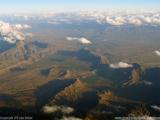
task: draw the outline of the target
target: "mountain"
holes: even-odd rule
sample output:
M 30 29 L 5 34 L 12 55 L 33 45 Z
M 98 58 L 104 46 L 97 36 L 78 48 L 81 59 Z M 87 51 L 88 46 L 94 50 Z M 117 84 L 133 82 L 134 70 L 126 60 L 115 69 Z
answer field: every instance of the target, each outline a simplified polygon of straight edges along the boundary
M 9 42 L 1 41 L 0 39 L 0 53 L 4 53 L 3 52 L 8 50 L 14 47 L 16 45 L 12 44 L 7 43 Z
M 68 119 L 101 120 L 106 119 L 111 120 L 118 116 L 148 116 L 148 112 L 152 116 L 159 116 L 160 97 L 159 93 L 160 83 L 160 62 L 159 64 L 160 57 L 154 52 L 159 50 L 160 43 L 159 40 L 160 27 L 158 26 L 143 25 L 131 25 L 131 21 L 122 22 L 122 25 L 118 25 L 118 21 L 121 17 L 124 21 L 130 18 L 125 19 L 122 15 L 119 19 L 105 16 L 104 19 L 98 21 L 98 17 L 93 16 L 96 12 L 91 15 L 81 15 L 82 18 L 72 15 L 66 15 L 62 14 L 44 18 L 41 16 L 34 17 L 24 21 L 19 18 L 14 18 L 12 22 L 15 23 L 19 22 L 28 23 L 32 26 L 30 30 L 26 30 L 26 32 L 33 32 L 32 38 L 28 37 L 24 40 L 16 40 L 13 44 L 0 39 L 0 115 L 4 115 L 12 113 L 10 116 L 34 116 L 38 117 L 38 120 L 45 119 L 49 120 L 56 119 Z M 82 44 L 81 39 L 90 41 L 90 44 Z M 144 22 L 143 20 L 134 16 L 138 19 Z M 110 24 L 108 19 L 112 20 Z
M 71 85 L 67 87 L 62 91 L 58 93 L 55 97 L 53 101 L 53 103 L 62 104 L 64 103 L 65 105 L 68 101 L 69 103 L 71 102 L 73 104 L 81 98 L 84 92 L 86 92 L 88 88 L 87 88 L 86 84 L 81 82 L 80 80 L 76 80 L 75 83 L 74 83 Z

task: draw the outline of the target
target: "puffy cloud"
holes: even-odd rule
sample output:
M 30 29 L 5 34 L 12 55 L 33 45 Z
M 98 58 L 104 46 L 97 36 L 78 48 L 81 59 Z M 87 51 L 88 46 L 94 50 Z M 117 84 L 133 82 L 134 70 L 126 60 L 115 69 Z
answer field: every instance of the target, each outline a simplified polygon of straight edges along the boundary
M 156 55 L 160 56 L 160 51 L 156 50 L 155 53 Z
M 128 21 L 128 24 L 138 25 L 142 25 L 143 23 L 139 18 L 133 17 L 129 17 L 127 21 Z
M 153 85 L 153 83 L 148 81 L 143 81 L 144 84 L 149 85 Z
M 74 109 L 70 107 L 65 106 L 61 106 L 53 105 L 51 106 L 47 105 L 43 107 L 43 112 L 49 114 L 54 113 L 59 111 L 60 112 L 64 114 L 69 114 L 74 112 Z
M 83 44 L 91 44 L 91 41 L 85 38 L 79 38 L 79 41 Z
M 28 29 L 32 27 L 26 24 L 22 25 L 23 24 L 17 24 L 16 23 L 15 28 L 19 30 L 26 29 Z
M 110 64 L 110 67 L 114 69 L 122 68 L 126 68 L 133 67 L 133 65 L 131 64 L 126 63 L 122 62 L 120 62 L 116 64 Z
M 43 110 L 44 113 L 48 114 L 52 114 L 57 112 L 62 114 L 61 118 L 62 117 L 60 120 L 83 120 L 80 118 L 76 118 L 78 117 L 71 116 L 74 111 L 74 109 L 72 107 L 64 106 L 50 105 L 51 106 L 47 105 L 45 106 L 44 106 L 42 110 Z
M 61 120 L 81 120 L 83 119 L 79 118 L 72 116 L 68 117 L 64 116 Z
M 160 107 L 156 105 L 152 105 L 151 108 L 156 109 L 154 110 L 160 111 Z
M 65 114 L 69 114 L 74 112 L 74 109 L 70 107 L 63 107 L 65 106 L 61 107 L 61 112 Z
M 77 41 L 81 43 L 82 44 L 91 44 L 93 43 L 89 40 L 83 37 L 79 38 L 75 37 L 67 37 L 66 39 L 69 41 Z
M 25 37 L 28 36 L 21 31 L 25 29 L 31 28 L 31 26 L 24 24 L 26 25 L 19 24 L 11 25 L 13 24 L 6 23 L 2 21 L 0 21 L 0 36 L 2 40 L 12 44 L 16 42 L 18 40 L 25 40 Z
M 59 106 L 44 106 L 43 108 L 43 112 L 48 114 L 53 113 L 59 110 L 60 109 Z
M 113 18 L 112 16 L 112 18 L 107 16 L 106 19 L 106 23 L 113 25 L 122 25 L 126 22 L 124 18 L 120 16 L 116 17 Z

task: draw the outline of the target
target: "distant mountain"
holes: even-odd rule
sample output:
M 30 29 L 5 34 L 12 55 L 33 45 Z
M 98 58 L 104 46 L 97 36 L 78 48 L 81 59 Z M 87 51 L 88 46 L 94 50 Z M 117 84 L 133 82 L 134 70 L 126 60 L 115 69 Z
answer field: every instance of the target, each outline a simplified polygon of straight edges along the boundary
M 3 51 L 2 55 L 1 53 L 1 60 L 6 60 L 4 61 L 10 60 L 14 60 L 15 59 L 20 60 L 24 60 L 28 58 L 26 57 L 30 55 L 28 53 L 30 52 L 26 49 L 25 45 L 26 46 L 24 41 L 18 41 L 15 45 L 15 47 L 6 51 Z
M 0 39 L 0 53 L 2 53 L 14 47 L 16 45 L 12 44 L 7 43 L 9 42 L 2 41 Z
M 49 48 L 47 48 L 47 44 L 45 43 L 35 41 L 35 42 L 18 41 L 14 44 L 4 43 L 4 42 L 0 44 L 0 45 L 4 45 L 3 46 L 1 49 L 2 53 L 0 55 L 1 56 L 0 59 L 2 61 L 30 61 L 30 62 L 35 61 L 42 57 L 44 55 L 46 55 L 42 53 L 48 50 L 45 50 Z
M 116 84 L 127 85 L 134 85 L 143 84 L 147 84 L 147 80 L 149 86 L 149 81 L 151 81 L 152 75 L 153 74 L 155 74 L 154 78 L 157 79 L 159 78 L 159 75 L 157 74 L 159 70 L 158 67 L 156 70 L 156 68 L 151 70 L 151 69 L 144 68 L 140 65 L 136 63 L 134 63 L 133 62 L 132 67 L 120 68 L 114 68 L 110 67 L 110 63 L 107 57 L 102 56 L 87 49 L 81 49 L 77 51 L 60 51 L 57 53 L 63 56 L 72 57 L 77 57 L 78 59 L 83 61 L 89 63 L 91 68 L 94 70 L 96 70 L 96 74 L 100 75 L 101 76 L 110 80 Z

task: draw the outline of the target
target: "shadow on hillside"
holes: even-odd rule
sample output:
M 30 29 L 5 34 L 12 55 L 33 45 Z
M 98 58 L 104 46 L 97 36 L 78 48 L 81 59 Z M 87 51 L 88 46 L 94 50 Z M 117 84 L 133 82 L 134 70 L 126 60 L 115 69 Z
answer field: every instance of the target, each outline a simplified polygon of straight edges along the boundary
M 44 105 L 48 103 L 53 99 L 55 95 L 66 87 L 75 82 L 75 79 L 69 79 L 65 80 L 53 80 L 44 85 L 39 87 L 34 93 L 36 98 L 36 103 L 38 108 L 43 106 Z
M 129 80 L 129 79 L 131 75 L 132 70 L 135 69 L 140 69 L 140 65 L 139 65 L 135 63 L 132 65 L 135 67 L 131 68 L 122 68 L 114 69 L 109 66 L 110 65 L 106 63 L 106 64 L 101 63 L 101 59 L 102 60 L 100 56 L 96 55 L 90 51 L 85 49 L 81 49 L 77 51 L 58 51 L 58 54 L 66 57 L 75 57 L 80 60 L 86 62 L 90 63 L 91 66 L 90 66 L 94 71 L 96 68 L 96 74 L 97 74 L 107 79 L 114 81 L 115 83 L 119 83 L 123 82 L 127 80 Z

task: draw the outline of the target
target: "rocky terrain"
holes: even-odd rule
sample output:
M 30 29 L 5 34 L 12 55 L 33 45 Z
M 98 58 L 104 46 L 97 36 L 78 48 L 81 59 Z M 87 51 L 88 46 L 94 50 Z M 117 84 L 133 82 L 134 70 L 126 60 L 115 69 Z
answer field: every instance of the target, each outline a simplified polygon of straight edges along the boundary
M 16 29 L 16 34 L 11 34 L 15 25 L 10 25 L 11 31 L 4 36 L 0 34 L 0 115 L 20 115 L 29 115 L 33 116 L 39 120 L 61 119 L 70 118 L 80 120 L 101 120 L 106 119 L 111 120 L 119 116 L 159 116 L 160 97 L 159 93 L 160 83 L 160 72 L 158 50 L 154 51 L 158 48 L 159 43 L 157 39 L 159 36 L 159 27 L 141 26 L 122 26 L 117 27 L 103 23 L 99 24 L 89 20 L 82 20 L 79 25 L 76 21 L 71 21 L 75 24 L 64 23 L 53 25 L 51 25 L 43 19 L 38 20 L 33 20 L 29 22 L 33 27 L 30 31 L 35 35 L 29 38 L 19 39 L 17 35 L 23 35 L 25 38 L 25 33 L 22 34 L 21 31 L 17 31 L 20 26 Z M 140 33 L 150 37 L 138 37 Z M 156 36 L 148 35 L 148 31 L 157 35 Z M 152 38 L 157 43 L 152 42 Z

